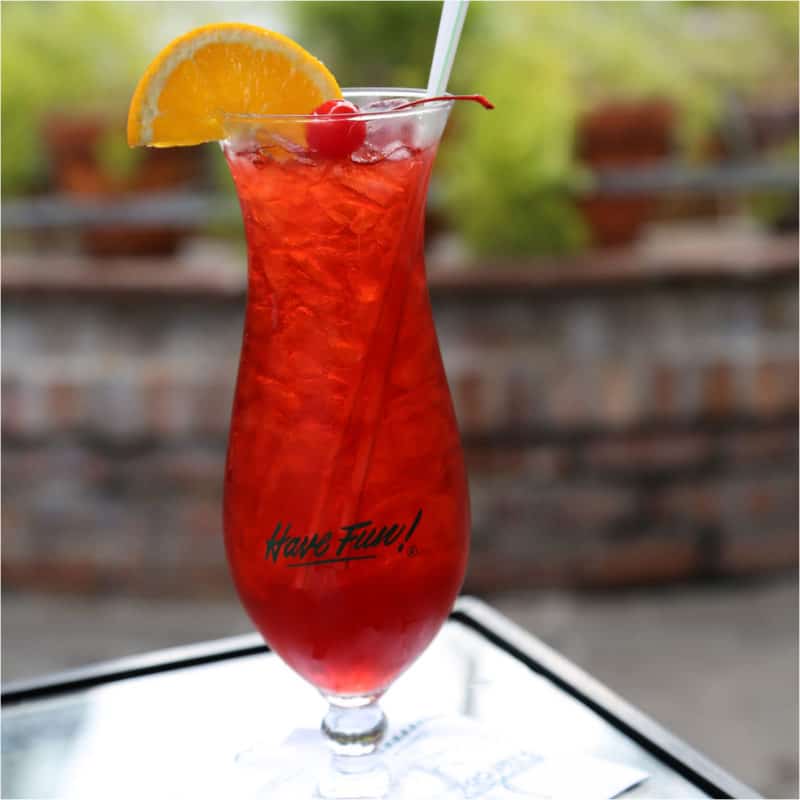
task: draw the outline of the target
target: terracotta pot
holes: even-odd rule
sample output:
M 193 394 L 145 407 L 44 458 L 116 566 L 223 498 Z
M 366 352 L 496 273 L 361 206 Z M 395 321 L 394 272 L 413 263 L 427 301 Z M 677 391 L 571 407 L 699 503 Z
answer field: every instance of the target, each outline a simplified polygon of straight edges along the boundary
M 51 184 L 58 190 L 69 194 L 86 195 L 95 195 L 107 193 L 112 190 L 112 181 L 100 171 L 96 151 L 107 128 L 106 122 L 97 116 L 73 117 L 52 116 L 44 124 L 43 136 L 49 155 Z
M 204 173 L 204 152 L 197 148 L 143 149 L 133 173 L 123 181 L 105 172 L 98 151 L 105 136 L 117 134 L 124 138 L 124 125 L 96 115 L 70 116 L 57 115 L 46 119 L 43 135 L 50 161 L 52 187 L 58 192 L 83 197 L 117 199 L 141 192 L 173 191 L 192 187 Z M 168 225 L 148 227 L 113 225 L 99 225 L 86 228 L 80 233 L 83 250 L 94 256 L 166 255 L 174 253 L 183 239 L 193 231 Z
M 675 117 L 673 107 L 665 101 L 653 100 L 638 102 L 619 102 L 604 104 L 583 115 L 579 123 L 577 133 L 577 154 L 580 161 L 592 170 L 637 167 L 662 160 L 672 152 Z M 581 199 L 578 204 L 590 230 L 593 244 L 600 246 L 619 246 L 631 243 L 651 216 L 655 205 L 655 198 L 649 195 L 622 196 L 618 197 L 591 195 Z

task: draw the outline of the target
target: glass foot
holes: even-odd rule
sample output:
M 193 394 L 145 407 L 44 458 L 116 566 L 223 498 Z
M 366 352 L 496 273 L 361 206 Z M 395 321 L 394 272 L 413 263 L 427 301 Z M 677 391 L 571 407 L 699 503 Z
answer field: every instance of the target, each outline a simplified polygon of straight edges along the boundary
M 256 746 L 236 755 L 234 768 L 237 791 L 236 796 L 256 800 L 386 800 L 390 797 L 391 775 L 378 755 L 360 755 L 346 756 L 331 754 L 330 740 L 319 731 L 309 730 L 296 730 L 283 744 Z
M 345 756 L 335 755 L 328 760 L 320 775 L 314 796 L 315 800 L 386 800 L 390 797 L 391 779 L 390 772 L 376 755 Z
M 419 720 L 405 726 L 396 726 L 389 730 L 382 745 L 372 745 L 372 753 L 352 755 L 331 754 L 331 737 L 318 730 L 306 729 L 297 730 L 282 743 L 255 747 L 238 754 L 234 766 L 236 790 L 230 796 L 250 800 L 464 800 L 472 795 L 461 779 L 457 780 L 439 768 L 443 760 L 454 761 L 453 747 L 459 750 L 463 737 L 461 730 L 433 720 Z M 455 758 L 467 761 L 456 766 L 468 775 L 475 771 L 469 766 L 475 755 L 466 753 Z M 370 745 L 361 740 L 363 733 L 375 726 L 359 725 L 359 748 Z M 337 719 L 337 730 L 340 723 L 351 718 L 347 715 Z M 347 741 L 342 747 L 353 746 L 353 741 Z M 362 723 L 368 716 L 359 716 Z

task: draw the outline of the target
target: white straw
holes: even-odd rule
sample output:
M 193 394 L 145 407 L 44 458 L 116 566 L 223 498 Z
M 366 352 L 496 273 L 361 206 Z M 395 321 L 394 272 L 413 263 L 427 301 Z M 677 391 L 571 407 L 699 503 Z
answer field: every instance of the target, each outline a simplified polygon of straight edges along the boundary
M 445 92 L 455 57 L 468 7 L 470 0 L 444 0 L 427 89 L 428 96 L 436 96 Z

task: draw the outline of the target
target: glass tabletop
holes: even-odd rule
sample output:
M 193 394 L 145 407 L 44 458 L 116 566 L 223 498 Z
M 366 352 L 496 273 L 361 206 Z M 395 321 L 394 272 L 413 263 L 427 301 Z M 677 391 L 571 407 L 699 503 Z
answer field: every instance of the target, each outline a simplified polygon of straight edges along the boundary
M 317 729 L 326 707 L 323 699 L 270 652 L 266 652 L 110 682 L 93 687 L 4 705 L 2 732 L 2 797 L 7 798 L 93 798 L 190 797 L 227 797 L 236 755 L 250 747 L 277 748 L 297 729 Z M 484 728 L 545 756 L 595 756 L 645 771 L 649 778 L 624 794 L 628 797 L 705 797 L 709 795 L 609 721 L 481 633 L 456 620 L 449 621 L 427 651 L 390 690 L 382 703 L 394 729 L 421 717 L 458 714 L 478 721 Z

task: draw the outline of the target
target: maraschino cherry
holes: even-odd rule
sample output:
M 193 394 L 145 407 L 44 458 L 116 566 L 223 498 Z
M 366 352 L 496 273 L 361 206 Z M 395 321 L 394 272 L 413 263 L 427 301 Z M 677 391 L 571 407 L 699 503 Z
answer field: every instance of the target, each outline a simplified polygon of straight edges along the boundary
M 347 119 L 360 113 L 360 109 L 355 104 L 343 99 L 332 99 L 324 102 L 311 113 L 316 117 L 338 117 L 334 119 L 310 123 L 307 130 L 307 139 L 309 147 L 320 155 L 331 158 L 340 158 L 348 156 L 360 147 L 366 139 L 367 128 L 365 120 Z M 462 100 L 478 102 L 489 110 L 495 107 L 483 95 L 473 95 L 448 95 L 420 98 L 392 108 L 389 113 L 411 108 L 428 102 Z
M 313 116 L 320 117 L 344 115 L 341 119 L 332 120 L 328 122 L 314 122 L 308 125 L 307 138 L 309 147 L 321 155 L 332 158 L 340 158 L 350 155 L 365 142 L 367 129 L 364 120 L 349 120 L 344 117 L 359 114 L 358 106 L 342 98 L 324 102 L 312 112 Z

